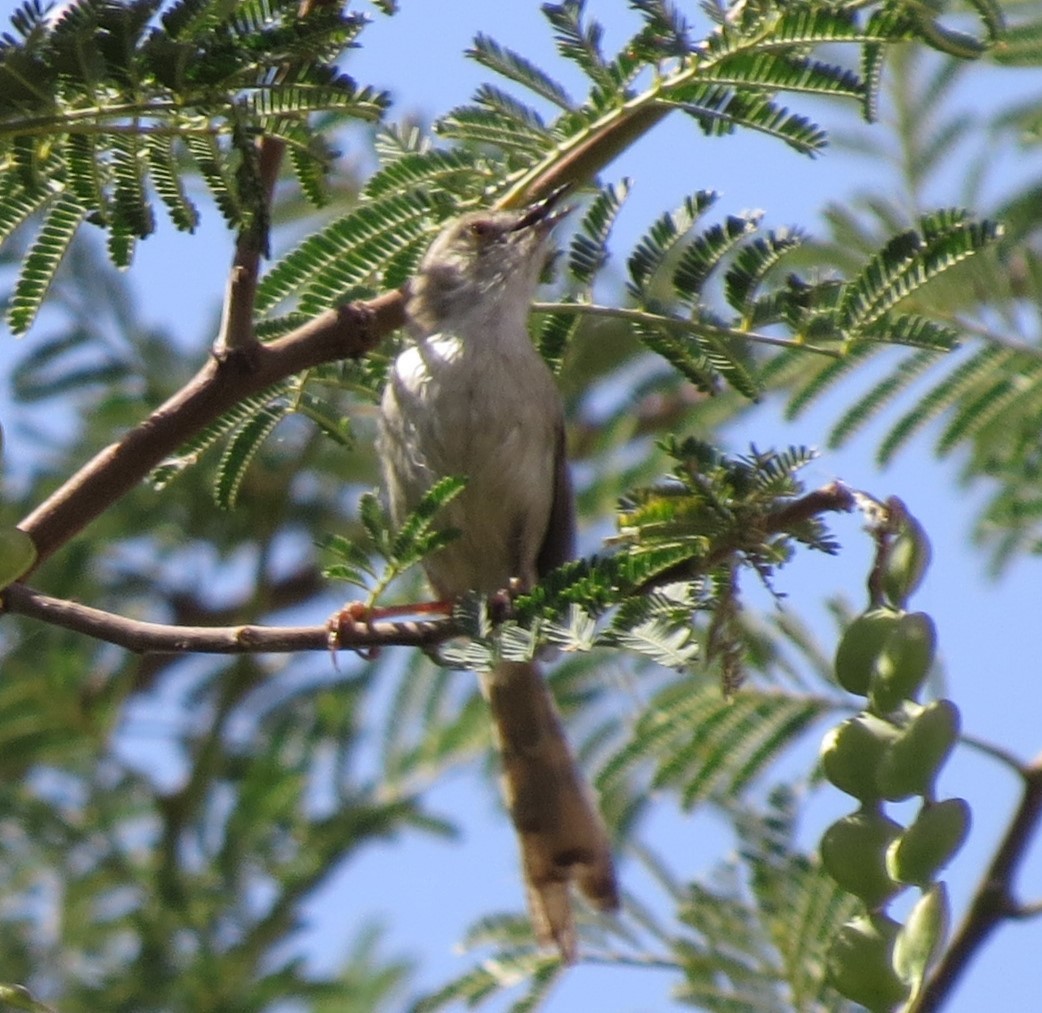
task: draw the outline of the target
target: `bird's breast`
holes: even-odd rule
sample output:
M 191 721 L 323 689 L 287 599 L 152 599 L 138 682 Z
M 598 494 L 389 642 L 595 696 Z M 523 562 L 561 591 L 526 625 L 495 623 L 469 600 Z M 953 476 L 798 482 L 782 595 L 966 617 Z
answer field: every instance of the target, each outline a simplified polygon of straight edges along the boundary
M 383 401 L 381 451 L 393 513 L 400 522 L 436 480 L 447 475 L 465 477 L 468 486 L 442 513 L 443 524 L 461 530 L 461 536 L 427 565 L 429 574 L 441 593 L 457 594 L 469 589 L 494 590 L 504 587 L 512 576 L 530 580 L 549 519 L 562 410 L 554 381 L 543 361 L 528 343 L 515 349 L 478 346 L 450 335 L 438 335 L 405 350 L 395 362 Z

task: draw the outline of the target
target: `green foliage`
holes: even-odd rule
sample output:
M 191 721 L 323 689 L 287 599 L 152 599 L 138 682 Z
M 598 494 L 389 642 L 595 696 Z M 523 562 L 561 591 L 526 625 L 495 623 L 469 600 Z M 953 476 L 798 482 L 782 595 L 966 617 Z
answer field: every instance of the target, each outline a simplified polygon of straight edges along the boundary
M 709 1011 L 750 1011 L 827 1008 L 842 1013 L 855 1008 L 831 990 L 824 979 L 824 954 L 839 925 L 853 907 L 811 858 L 801 853 L 793 841 L 795 808 L 792 793 L 778 788 L 762 809 L 733 802 L 728 806 L 739 835 L 738 857 L 732 864 L 716 866 L 699 880 L 679 880 L 654 852 L 642 847 L 635 852 L 637 863 L 652 876 L 677 912 L 677 919 L 666 924 L 649 908 L 634 903 L 627 913 L 633 924 L 584 925 L 586 946 L 594 962 L 609 961 L 673 972 L 680 978 L 674 994 L 681 1003 Z M 456 1008 L 462 1003 L 478 1009 L 511 988 L 516 1009 L 533 1009 L 560 971 L 559 963 L 533 951 L 519 919 L 505 914 L 486 917 L 473 928 L 466 941 L 473 949 L 495 946 L 492 957 L 421 1000 L 414 1009 L 428 1011 Z
M 16 35 L 6 34 L 0 44 L 0 163 L 6 167 L 0 206 L 0 221 L 18 225 L 35 209 L 49 208 L 40 236 L 27 255 L 7 322 L 16 333 L 29 328 L 70 241 L 84 220 L 107 230 L 112 263 L 125 267 L 132 257 L 134 241 L 152 234 L 156 223 L 148 190 L 155 189 L 177 229 L 193 230 L 199 216 L 185 191 L 186 153 L 190 153 L 229 224 L 244 229 L 257 216 L 263 200 L 253 156 L 255 137 L 276 138 L 293 148 L 304 191 L 317 197 L 315 166 L 325 155 L 309 141 L 309 120 L 318 111 L 371 120 L 379 117 L 387 99 L 337 71 L 331 61 L 358 36 L 366 18 L 341 12 L 336 5 L 318 4 L 306 19 L 297 17 L 297 4 L 288 0 L 257 0 L 233 5 L 185 0 L 168 8 L 157 21 L 154 0 L 77 0 L 54 17 L 30 0 L 11 19 Z
M 359 516 L 367 535 L 370 549 L 384 558 L 386 564 L 380 574 L 368 563 L 370 553 L 339 535 L 324 539 L 323 546 L 337 557 L 338 562 L 324 571 L 326 576 L 347 581 L 361 587 L 373 584 L 369 597 L 369 606 L 375 603 L 389 584 L 428 555 L 459 536 L 458 530 L 436 527 L 439 512 L 466 487 L 465 479 L 447 475 L 433 484 L 397 529 L 392 528 L 380 505 L 378 495 L 366 493 L 360 501 Z
M 364 293 L 375 291 L 380 283 L 390 285 L 395 278 L 387 278 L 392 267 L 400 267 L 403 255 L 415 259 L 429 241 L 426 230 L 433 205 L 425 191 L 410 189 L 401 195 L 393 190 L 378 199 L 361 205 L 319 232 L 309 237 L 282 259 L 265 277 L 258 294 L 258 309 L 264 310 L 277 305 L 293 292 L 300 292 L 300 310 L 310 315 Z
M 716 685 L 706 684 L 694 689 L 687 678 L 666 687 L 652 702 L 626 746 L 610 759 L 600 775 L 598 787 L 608 793 L 621 781 L 630 779 L 638 769 L 651 763 L 653 770 L 649 787 L 675 789 L 686 808 L 708 798 L 728 798 L 739 795 L 747 784 L 778 758 L 777 754 L 798 738 L 812 721 L 828 711 L 830 704 L 824 700 L 744 690 L 729 699 L 723 696 Z
M 941 454 L 972 448 L 968 472 L 998 475 L 1005 485 L 989 516 L 1014 547 L 1038 535 L 1039 359 L 1030 340 L 998 340 L 1041 296 L 1037 180 L 987 219 L 920 202 L 928 167 L 949 157 L 960 129 L 932 120 L 903 75 L 908 43 L 1019 65 L 1038 63 L 1034 23 L 1007 33 L 987 0 L 959 20 L 926 6 L 748 2 L 704 9 L 709 29 L 666 0 L 633 0 L 633 33 L 617 48 L 579 0 L 543 6 L 560 58 L 573 64 L 569 90 L 524 55 L 480 33 L 469 55 L 501 78 L 424 130 L 396 123 L 374 129 L 375 169 L 347 199 L 323 186 L 331 144 L 345 119 L 377 120 L 386 101 L 333 66 L 364 20 L 322 3 L 304 18 L 289 0 L 80 1 L 56 16 L 29 2 L 0 46 L 0 254 L 22 267 L 7 304 L 12 329 L 28 329 L 46 297 L 61 325 L 25 352 L 12 377 L 17 416 L 43 454 L 9 484 L 10 521 L 35 509 L 61 481 L 169 397 L 200 364 L 184 344 L 142 327 L 122 286 L 98 272 L 82 224 L 104 231 L 109 259 L 122 267 L 157 226 L 157 204 L 179 230 L 193 230 L 210 202 L 238 234 L 263 242 L 270 217 L 256 163 L 258 137 L 282 142 L 303 196 L 333 206 L 261 280 L 258 335 L 270 341 L 344 301 L 404 285 L 440 223 L 468 207 L 522 204 L 534 183 L 570 180 L 577 209 L 555 282 L 560 296 L 534 314 L 539 345 L 568 390 L 581 505 L 602 550 L 559 568 L 513 602 L 459 601 L 451 620 L 461 635 L 438 660 L 480 669 L 499 656 L 528 659 L 549 643 L 563 656 L 547 675 L 580 757 L 594 775 L 631 894 L 612 922 L 581 912 L 582 952 L 592 963 L 668 972 L 678 1002 L 709 1010 L 851 1009 L 826 983 L 827 948 L 857 907 L 797 843 L 809 728 L 837 705 L 818 650 L 792 610 L 761 622 L 742 596 L 746 572 L 780 598 L 778 570 L 803 548 L 838 551 L 798 476 L 814 455 L 804 447 L 726 455 L 709 443 L 711 428 L 747 402 L 784 387 L 795 412 L 877 365 L 866 394 L 847 398 L 831 436 L 843 441 L 908 394 L 916 403 L 889 421 L 880 455 L 888 459 L 937 418 Z M 0 715 L 4 832 L 0 837 L 0 950 L 5 956 L 0 1002 L 31 1009 L 55 996 L 63 1008 L 404 1009 L 408 961 L 389 955 L 363 909 L 335 919 L 336 956 L 320 971 L 301 958 L 303 926 L 361 850 L 453 828 L 425 808 L 426 791 L 458 768 L 491 768 L 492 734 L 473 675 L 430 665 L 420 651 L 330 662 L 326 657 L 136 658 L 40 623 L 5 615 Z M 375 495 L 370 413 L 388 362 L 379 356 L 317 367 L 248 398 L 201 432 L 33 576 L 50 594 L 180 626 L 282 624 L 289 609 L 314 617 L 333 611 L 322 576 L 364 588 L 370 605 L 453 535 L 438 524 L 460 481 L 445 479 L 398 529 L 388 523 Z M 911 200 L 869 215 L 834 212 L 826 241 L 723 209 L 715 191 L 699 190 L 656 219 L 627 252 L 612 247 L 631 181 L 604 182 L 609 164 L 673 112 L 709 137 L 750 129 L 814 156 L 829 139 L 803 102 L 822 96 L 874 120 L 886 69 L 920 137 L 902 137 Z M 537 1009 L 563 974 L 558 961 L 535 950 L 526 918 L 487 912 L 464 939 L 474 963 L 412 1007 L 427 1010 L 512 1001 L 516 1010 Z M 893 950 L 919 988 L 942 937 L 943 907 L 933 886 Z M 721 866 L 689 821 L 707 811 L 734 832 L 736 857 Z M 942 859 L 905 837 L 894 841 L 893 872 L 922 879 Z M 648 845 L 651 808 L 679 822 L 666 859 Z M 628 305 L 600 306 L 614 256 L 624 267 Z M 1025 104 L 998 131 L 1041 137 L 1037 106 Z M 925 90 L 941 97 L 957 75 L 945 70 Z M 312 554 L 317 540 L 332 562 L 320 576 Z M 1009 308 L 998 322 L 984 310 L 995 299 Z M 193 466 L 214 450 L 214 475 Z

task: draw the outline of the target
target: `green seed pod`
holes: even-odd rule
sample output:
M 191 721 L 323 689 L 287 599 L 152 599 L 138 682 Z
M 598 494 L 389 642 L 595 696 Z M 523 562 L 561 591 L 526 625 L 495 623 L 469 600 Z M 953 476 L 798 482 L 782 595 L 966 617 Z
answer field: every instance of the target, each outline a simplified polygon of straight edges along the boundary
M 950 907 L 945 883 L 936 883 L 921 896 L 910 912 L 894 943 L 892 958 L 893 967 L 901 979 L 909 985 L 913 992 L 918 992 L 930 968 L 942 950 L 949 931 L 950 919 Z
M 932 554 L 931 544 L 925 530 L 916 518 L 904 511 L 902 524 L 892 543 L 884 564 L 882 575 L 882 586 L 885 595 L 895 608 L 904 608 L 908 599 L 921 584 L 930 563 Z
M 921 612 L 901 614 L 873 666 L 868 694 L 871 708 L 879 714 L 889 713 L 896 709 L 904 699 L 916 699 L 935 659 L 937 638 L 935 624 L 930 616 Z
M 823 740 L 820 752 L 821 763 L 826 777 L 836 787 L 862 801 L 874 801 L 880 798 L 877 777 L 878 767 L 886 750 L 899 734 L 899 730 L 893 725 L 871 714 L 863 713 L 841 723 L 828 731 Z
M 30 536 L 17 527 L 7 526 L 0 528 L 0 590 L 14 582 L 29 570 L 35 561 L 37 554 L 35 545 Z
M 899 882 L 925 886 L 933 880 L 938 872 L 946 865 L 962 846 L 969 832 L 971 821 L 970 807 L 963 798 L 951 798 L 941 802 L 924 806 L 914 822 L 887 848 L 886 865 L 889 875 Z
M 896 627 L 899 614 L 889 609 L 873 609 L 856 618 L 846 629 L 839 643 L 835 659 L 836 678 L 840 685 L 849 692 L 867 696 L 874 665 L 888 638 Z
M 872 914 L 857 917 L 840 928 L 829 948 L 827 959 L 827 971 L 829 982 L 844 996 L 864 1006 L 875 1013 L 889 1011 L 908 996 L 908 987 L 895 972 L 893 964 L 893 952 L 900 925 L 885 915 Z
M 825 830 L 820 843 L 820 856 L 825 869 L 844 890 L 862 899 L 868 908 L 876 908 L 901 888 L 888 874 L 886 866 L 887 846 L 901 834 L 903 827 L 880 812 L 863 809 L 840 819 Z
M 960 714 L 955 704 L 948 700 L 939 700 L 927 705 L 891 745 L 881 760 L 878 770 L 877 781 L 880 792 L 885 799 L 897 801 L 917 795 L 928 799 L 932 797 L 937 776 L 958 738 L 960 726 Z

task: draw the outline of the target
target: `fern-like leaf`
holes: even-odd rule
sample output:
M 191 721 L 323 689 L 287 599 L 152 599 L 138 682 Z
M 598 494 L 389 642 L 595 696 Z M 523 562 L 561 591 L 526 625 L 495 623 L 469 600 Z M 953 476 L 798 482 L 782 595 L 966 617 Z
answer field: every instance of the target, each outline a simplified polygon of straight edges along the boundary
M 430 531 L 443 508 L 463 491 L 466 485 L 465 479 L 453 476 L 446 476 L 434 483 L 400 527 L 389 547 L 389 558 L 402 565 L 411 565 L 429 552 L 432 546 L 429 537 L 432 533 L 441 538 L 443 533 Z
M 849 333 L 855 333 L 870 326 L 884 314 L 933 277 L 991 244 L 1001 235 L 1001 227 L 990 221 L 972 222 L 962 210 L 954 209 L 925 216 L 920 223 L 921 231 L 908 231 L 894 238 L 868 262 L 860 274 L 845 286 L 838 316 L 840 326 Z
M 244 399 L 214 422 L 179 447 L 175 455 L 158 465 L 149 475 L 149 481 L 157 490 L 161 490 L 188 468 L 196 464 L 204 453 L 230 432 L 246 424 L 250 418 L 289 393 L 289 383 L 281 382 Z
M 12 174 L 0 181 L 0 243 L 7 239 L 10 234 L 29 218 L 54 199 L 54 195 L 45 190 L 27 191 L 17 182 Z
M 1013 353 L 995 346 L 985 346 L 964 363 L 958 367 L 919 399 L 915 407 L 901 417 L 893 426 L 881 442 L 876 455 L 881 464 L 888 462 L 900 447 L 906 443 L 914 434 L 929 422 L 958 402 L 966 392 L 974 389 L 984 379 L 990 376 L 1002 376 Z
M 225 161 L 216 138 L 191 134 L 185 137 L 185 143 L 219 210 L 229 224 L 234 225 L 239 222 L 242 212 L 236 186 L 225 166 Z
M 572 242 L 569 254 L 569 271 L 581 285 L 590 286 L 608 258 L 607 242 L 616 217 L 629 192 L 630 181 L 624 178 L 618 185 L 609 185 L 602 189 L 588 209 Z
M 310 236 L 278 262 L 262 281 L 258 290 L 257 306 L 259 311 L 268 310 L 298 290 L 303 289 L 301 308 L 302 312 L 314 312 L 334 303 L 348 287 L 375 276 L 388 259 L 425 232 L 431 207 L 426 198 L 417 193 L 392 196 L 363 204 L 317 233 Z
M 232 509 L 235 505 L 239 489 L 251 462 L 271 433 L 289 411 L 285 403 L 273 402 L 253 415 L 236 430 L 225 449 L 218 464 L 214 486 L 214 500 L 221 509 Z
M 719 265 L 723 257 L 743 239 L 756 230 L 761 216 L 758 212 L 740 216 L 729 216 L 723 225 L 713 225 L 701 233 L 682 250 L 673 274 L 673 285 L 681 301 L 690 303 L 697 302 L 701 294 L 703 286 L 710 275 Z
M 786 407 L 786 418 L 795 419 L 812 404 L 814 400 L 855 369 L 863 366 L 865 360 L 879 351 L 879 346 L 868 342 L 859 342 L 849 348 L 843 357 L 830 362 L 807 377 L 802 376 Z M 779 368 L 785 357 L 779 356 L 775 362 L 775 368 Z M 796 352 L 795 362 L 803 361 L 803 356 Z M 769 382 L 771 378 L 771 370 L 765 370 Z
M 898 314 L 884 313 L 862 332 L 866 338 L 879 339 L 891 344 L 897 344 L 933 350 L 937 352 L 948 351 L 954 348 L 959 334 L 954 328 L 914 314 Z
M 848 69 L 792 55 L 760 50 L 739 53 L 722 61 L 705 75 L 705 79 L 739 86 L 766 88 L 772 92 L 776 90 L 848 97 L 861 100 L 864 95 L 865 87 L 860 77 Z
M 511 49 L 504 47 L 487 35 L 480 33 L 474 39 L 473 48 L 466 54 L 500 75 L 518 83 L 565 110 L 571 109 L 573 104 L 564 88 L 531 62 Z
M 861 56 L 861 72 L 865 87 L 862 105 L 862 114 L 866 123 L 873 124 L 878 121 L 878 99 L 886 50 L 880 43 L 869 43 L 863 46 Z
M 730 134 L 738 127 L 750 129 L 781 140 L 802 154 L 815 155 L 823 149 L 828 138 L 822 129 L 806 117 L 791 113 L 785 108 L 777 105 L 764 95 L 747 90 L 737 90 L 712 82 L 698 81 L 672 92 L 668 103 L 685 112 L 696 120 L 706 135 L 715 136 Z
M 432 149 L 414 152 L 396 153 L 396 157 L 372 176 L 363 188 L 363 195 L 371 200 L 423 189 L 428 192 L 441 191 L 462 197 L 476 197 L 485 189 L 481 181 L 490 182 L 496 178 L 493 168 L 482 156 L 470 149 L 458 148 L 454 149 Z
M 560 54 L 578 65 L 597 86 L 611 90 L 614 84 L 601 48 L 603 29 L 597 21 L 584 22 L 585 0 L 566 0 L 560 4 L 545 3 L 541 9 L 555 31 L 555 41 Z
M 51 204 L 39 233 L 25 256 L 7 314 L 8 323 L 13 333 L 22 333 L 30 327 L 51 284 L 58 267 L 85 215 L 85 210 L 76 198 L 70 194 L 63 194 Z
M 644 22 L 644 27 L 630 44 L 646 58 L 683 57 L 693 51 L 694 45 L 687 20 L 669 0 L 630 0 L 630 6 L 639 12 Z
M 644 621 L 613 633 L 607 642 L 648 657 L 656 663 L 669 668 L 682 669 L 689 665 L 700 653 L 700 646 L 695 637 L 689 620 L 683 624 L 656 617 Z
M 686 807 L 711 795 L 734 797 L 822 714 L 827 712 L 828 704 L 820 699 L 744 690 L 726 699 L 715 684 L 693 685 L 689 678 L 675 683 L 661 693 L 635 727 L 632 738 L 608 763 L 597 778 L 600 789 L 611 790 L 617 781 L 654 758 L 653 785 L 676 787 Z
M 154 135 L 146 138 L 152 183 L 170 218 L 177 229 L 193 233 L 199 222 L 199 213 L 197 208 L 188 196 L 184 184 L 183 177 L 177 165 L 173 139 Z
M 921 377 L 924 371 L 937 362 L 937 355 L 931 351 L 922 350 L 904 358 L 896 368 L 856 401 L 840 418 L 834 425 L 829 434 L 829 447 L 839 447 L 873 418 L 904 389 Z
M 635 325 L 635 331 L 644 345 L 661 356 L 698 389 L 706 393 L 717 393 L 719 386 L 719 377 L 709 358 L 702 350 L 698 342 L 690 335 L 667 325 L 649 325 L 641 322 Z
M 539 328 L 538 343 L 539 352 L 553 372 L 557 373 L 562 365 L 566 352 L 581 323 L 581 315 L 577 313 L 560 312 L 548 314 L 543 320 Z
M 529 160 L 534 160 L 545 155 L 553 147 L 553 139 L 547 132 L 538 128 L 534 122 L 505 111 L 501 108 L 490 108 L 483 106 L 464 106 L 456 109 L 437 121 L 435 128 L 438 134 L 471 145 L 492 145 L 504 151 L 518 154 Z
M 799 230 L 788 229 L 773 231 L 744 244 L 726 272 L 724 291 L 728 304 L 745 317 L 749 315 L 752 301 L 767 274 L 787 252 L 798 247 L 802 243 L 803 235 Z
M 111 223 L 108 239 L 109 255 L 116 267 L 127 267 L 131 261 L 135 241 L 151 234 L 155 227 L 154 217 L 145 189 L 146 151 L 142 139 L 133 134 L 111 136 L 110 142 L 114 183 L 112 198 Z
M 683 239 L 694 223 L 720 196 L 715 191 L 703 190 L 689 196 L 675 212 L 663 214 L 638 243 L 628 261 L 631 282 L 628 289 L 639 299 L 643 296 L 648 285 L 665 260 Z
M 937 453 L 943 457 L 962 442 L 973 438 L 983 429 L 1018 403 L 1024 404 L 1030 397 L 1030 392 L 1037 390 L 1042 365 L 1036 361 L 1024 361 L 1014 373 L 1011 369 L 980 389 L 970 399 L 960 398 L 953 406 L 953 416 L 942 432 L 937 442 Z

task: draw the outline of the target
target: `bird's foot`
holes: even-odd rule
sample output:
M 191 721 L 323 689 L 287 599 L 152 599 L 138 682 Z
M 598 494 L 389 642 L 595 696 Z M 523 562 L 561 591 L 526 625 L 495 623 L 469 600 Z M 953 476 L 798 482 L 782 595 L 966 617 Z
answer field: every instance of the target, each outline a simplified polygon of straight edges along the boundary
M 376 607 L 361 601 L 348 602 L 327 620 L 327 647 L 334 656 L 337 651 L 346 648 L 353 650 L 366 660 L 371 660 L 378 656 L 379 648 L 351 644 L 359 632 L 371 633 L 375 623 L 382 620 L 392 620 L 407 616 L 428 615 L 451 615 L 454 602 L 440 600 L 436 601 Z

